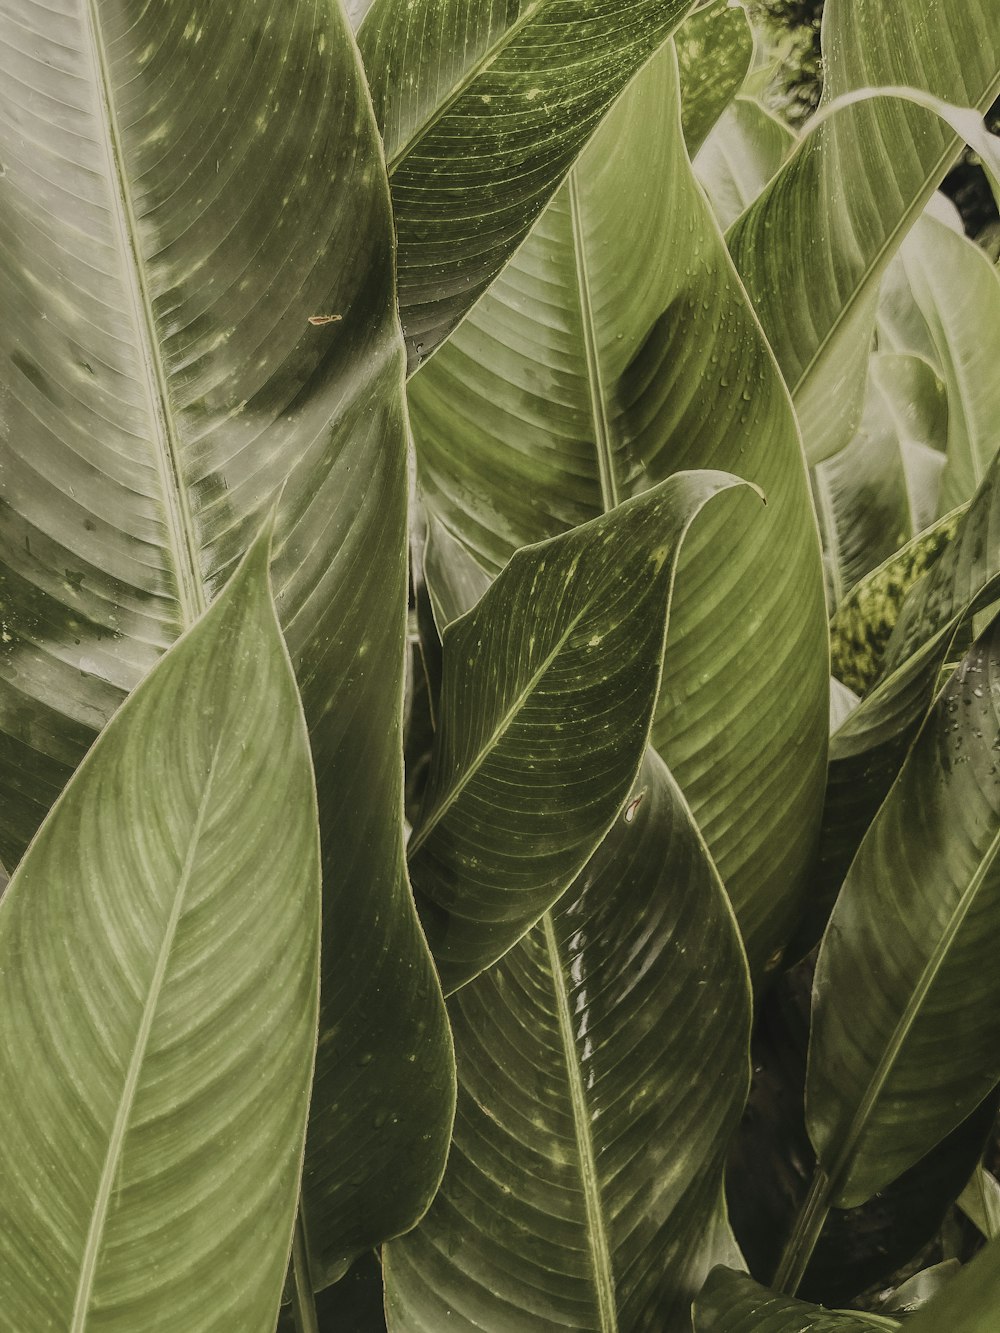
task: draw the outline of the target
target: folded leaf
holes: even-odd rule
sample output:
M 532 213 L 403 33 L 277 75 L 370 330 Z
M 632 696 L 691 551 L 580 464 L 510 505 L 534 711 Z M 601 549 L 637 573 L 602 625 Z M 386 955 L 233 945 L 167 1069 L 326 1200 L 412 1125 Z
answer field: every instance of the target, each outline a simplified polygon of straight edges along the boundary
M 409 865 L 417 902 L 446 992 L 462 985 L 508 950 L 575 879 L 623 807 L 645 752 L 660 683 L 668 609 L 681 542 L 699 510 L 713 496 L 739 483 L 726 473 L 681 473 L 602 517 L 517 554 L 473 610 L 444 631 L 440 717 L 421 819 L 409 843 Z
M 872 1328 L 899 1328 L 895 1321 L 856 1312 L 837 1312 L 768 1291 L 744 1275 L 724 1268 L 717 1268 L 710 1276 L 695 1304 L 694 1316 L 696 1333 L 871 1333 Z
M 686 805 L 662 761 L 650 750 L 632 801 L 565 899 L 493 968 L 452 997 L 450 1008 L 455 1031 L 461 1090 L 455 1138 L 442 1190 L 419 1228 L 385 1249 L 388 1324 L 393 1333 L 437 1333 L 441 1330 L 655 1329 L 667 1333 L 690 1328 L 689 1305 L 710 1266 L 734 1254 L 721 1206 L 722 1173 L 727 1143 L 740 1113 L 748 1085 L 749 985 L 745 962 L 726 896 Z
M 700 520 L 681 557 L 654 741 L 686 794 L 733 899 L 756 971 L 781 948 L 797 908 L 822 798 L 828 679 L 820 554 L 795 423 L 785 391 L 684 152 L 672 52 L 657 55 L 613 112 L 508 268 L 441 352 L 409 383 L 411 410 L 424 501 L 433 517 L 484 572 L 497 573 L 517 548 L 580 523 L 686 467 L 723 467 L 760 485 L 769 501 L 765 512 L 740 494 L 720 499 Z M 440 544 L 426 571 L 431 594 L 443 604 L 449 564 Z
M 848 106 L 808 134 L 774 182 L 734 226 L 729 236 L 732 252 L 797 405 L 809 459 L 815 463 L 835 452 L 848 440 L 860 417 L 879 285 L 887 265 L 962 146 L 959 133 L 930 110 L 899 98 L 882 97 Z M 1000 31 L 991 0 L 914 0 L 888 6 L 879 0 L 828 0 L 823 25 L 824 95 L 829 101 L 860 90 L 896 84 L 923 90 L 956 106 L 986 111 L 1000 90 Z
M 916 743 L 853 862 L 822 945 L 817 966 L 807 1094 L 807 1124 L 825 1176 L 824 1197 L 842 1207 L 860 1203 L 891 1182 L 969 1114 L 1000 1080 L 1000 983 L 991 961 L 1000 911 L 1000 623 L 996 622 L 970 651 L 935 704 Z
M 275 1324 L 295 1214 L 316 1038 L 319 969 L 320 875 L 317 811 L 307 735 L 295 682 L 271 603 L 267 577 L 268 541 L 259 540 L 214 606 L 153 670 L 98 740 L 37 835 L 0 904 L 0 991 L 5 1018 L 0 1038 L 0 1272 L 5 1321 L 11 1329 L 156 1328 L 179 1331 L 229 1327 L 270 1333 Z
M 402 342 L 394 307 L 390 202 L 380 147 L 356 51 L 337 3 L 291 0 L 280 6 L 63 0 L 57 5 L 0 7 L 0 378 L 3 511 L 0 527 L 0 855 L 12 866 L 100 728 L 167 647 L 225 583 L 284 484 L 275 544 L 275 596 L 303 693 L 317 773 L 326 879 L 323 1015 L 306 1179 L 315 1276 L 321 1283 L 350 1255 L 413 1223 L 425 1207 L 444 1166 L 454 1081 L 444 1009 L 406 885 L 402 845 L 400 728 L 406 592 L 406 444 Z M 405 1107 L 397 1123 L 375 1130 L 375 1115 Z
M 411 368 L 416 368 L 451 332 L 510 259 L 616 97 L 691 9 L 693 0 L 489 0 L 373 0 L 358 34 L 390 173 L 397 235 L 399 297 Z

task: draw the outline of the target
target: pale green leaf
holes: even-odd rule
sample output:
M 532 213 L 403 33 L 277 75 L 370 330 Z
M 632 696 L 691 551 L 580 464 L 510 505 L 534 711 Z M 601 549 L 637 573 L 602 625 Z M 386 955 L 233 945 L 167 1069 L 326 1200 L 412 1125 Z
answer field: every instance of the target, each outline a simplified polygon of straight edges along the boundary
M 752 98 L 739 96 L 728 105 L 694 157 L 694 169 L 711 202 L 721 226 L 726 229 L 762 192 L 779 170 L 795 144 L 795 136 L 791 129 Z
M 0 1039 L 0 1292 L 7 1328 L 58 1333 L 109 1330 L 273 1330 L 289 1251 L 315 1052 L 319 973 L 320 873 L 316 802 L 305 722 L 267 582 L 268 542 L 260 540 L 219 599 L 141 684 L 96 743 L 35 838 L 0 904 L 0 990 L 5 1018 Z
M 959 1198 L 958 1205 L 979 1230 L 986 1239 L 993 1240 L 1000 1237 L 1000 1183 L 994 1175 L 983 1166 L 979 1166 Z
M 949 1284 L 945 1290 L 907 1323 L 907 1333 L 994 1333 L 1000 1313 L 1000 1242 L 995 1241 L 988 1246 Z
M 393 1333 L 488 1330 L 492 1333 L 547 1333 L 553 1330 L 679 1330 L 690 1327 L 689 1305 L 710 1266 L 733 1252 L 720 1202 L 725 1152 L 748 1089 L 749 988 L 745 962 L 726 896 L 685 802 L 661 760 L 649 751 L 632 801 L 565 899 L 493 968 L 450 1000 L 460 1075 L 460 1099 L 453 1148 L 441 1192 L 419 1228 L 386 1248 L 388 1324 Z

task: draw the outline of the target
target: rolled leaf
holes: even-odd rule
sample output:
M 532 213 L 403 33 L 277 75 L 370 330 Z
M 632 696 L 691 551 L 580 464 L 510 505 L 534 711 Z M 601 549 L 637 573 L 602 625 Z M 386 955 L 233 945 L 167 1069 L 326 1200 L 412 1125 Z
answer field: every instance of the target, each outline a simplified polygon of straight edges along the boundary
M 852 1206 L 872 1196 L 928 1151 L 978 1105 L 1000 1079 L 1000 984 L 991 960 L 1000 907 L 1000 774 L 1000 622 L 995 622 L 970 651 L 937 702 L 853 863 L 822 944 L 817 966 L 807 1094 L 807 1124 L 825 1176 L 824 1196 L 839 1206 Z
M 747 496 L 725 496 L 703 516 L 682 552 L 654 740 L 687 796 L 734 902 L 756 971 L 780 950 L 797 909 L 822 797 L 828 683 L 821 561 L 796 427 L 785 391 L 685 155 L 673 55 L 658 55 L 612 113 L 514 260 L 442 351 L 409 383 L 411 411 L 425 505 L 443 527 L 486 573 L 495 574 L 518 548 L 581 523 L 686 467 L 721 467 L 759 484 L 769 503 L 764 513 Z M 443 603 L 447 558 L 426 568 L 432 593 Z M 773 689 L 776 672 L 788 688 Z
M 469 0 L 373 0 L 358 34 L 390 173 L 398 244 L 399 297 L 411 368 L 415 369 L 452 331 L 511 257 L 618 95 L 691 9 L 693 0 L 518 0 L 514 4 Z
M 843 446 L 860 419 L 879 285 L 891 258 L 963 145 L 957 131 L 928 109 L 899 98 L 882 97 L 848 106 L 811 132 L 758 201 L 738 220 L 729 236 L 732 252 L 797 406 L 810 462 L 818 462 Z M 991 0 L 914 0 L 889 6 L 878 0 L 830 0 L 823 13 L 824 97 L 829 101 L 862 89 L 899 84 L 926 91 L 955 106 L 985 111 L 1000 91 L 1000 30 Z
M 769 1291 L 741 1273 L 718 1267 L 710 1276 L 695 1304 L 694 1315 L 696 1333 L 870 1333 L 873 1328 L 898 1328 L 896 1321 L 854 1312 L 833 1311 Z
M 393 1333 L 437 1333 L 441 1330 L 655 1329 L 667 1333 L 690 1328 L 690 1303 L 712 1263 L 735 1261 L 720 1199 L 726 1145 L 740 1113 L 748 1085 L 749 985 L 745 962 L 726 896 L 686 804 L 661 760 L 650 750 L 631 802 L 566 898 L 495 966 L 451 999 L 461 1086 L 455 1138 L 442 1190 L 419 1228 L 385 1249 L 388 1324 Z
M 10 1328 L 207 1330 L 221 1326 L 271 1333 L 277 1315 L 296 1206 L 315 1049 L 319 978 L 320 860 L 315 791 L 304 717 L 267 586 L 268 541 L 257 542 L 220 598 L 141 684 L 96 743 L 35 838 L 0 906 L 0 990 L 5 1018 L 0 1038 L 0 1277 L 5 1320 Z
M 573 882 L 621 810 L 643 759 L 659 689 L 668 611 L 681 542 L 696 515 L 711 497 L 739 483 L 726 473 L 681 473 L 602 517 L 539 545 L 518 551 L 475 608 L 444 631 L 440 718 L 421 818 L 409 843 L 409 865 L 417 902 L 446 993 L 467 982 L 510 948 Z
M 322 1025 L 305 1186 L 315 1275 L 320 1283 L 354 1253 L 411 1224 L 423 1211 L 444 1166 L 454 1078 L 443 1005 L 406 884 L 402 850 L 400 721 L 406 605 L 406 445 L 402 341 L 395 312 L 390 204 L 380 146 L 357 55 L 338 4 L 296 0 L 280 5 L 145 4 L 142 0 L 61 0 L 53 6 L 0 6 L 0 371 L 3 521 L 0 525 L 0 854 L 12 866 L 98 731 L 163 652 L 226 582 L 284 484 L 275 540 L 275 596 L 303 694 L 318 780 L 326 880 Z M 406 1112 L 376 1131 L 375 1116 L 405 1106 Z

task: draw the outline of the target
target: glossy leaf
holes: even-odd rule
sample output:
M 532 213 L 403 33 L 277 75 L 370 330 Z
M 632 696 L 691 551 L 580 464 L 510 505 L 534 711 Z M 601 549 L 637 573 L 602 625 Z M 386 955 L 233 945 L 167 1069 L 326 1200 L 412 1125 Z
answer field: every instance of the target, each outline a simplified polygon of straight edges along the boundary
M 959 133 L 930 110 L 899 97 L 880 97 L 847 106 L 811 131 L 759 200 L 737 222 L 729 235 L 731 250 L 797 405 L 809 460 L 815 463 L 837 451 L 848 440 L 860 417 L 879 286 L 887 265 L 961 148 Z M 857 91 L 895 85 L 924 90 L 957 107 L 986 110 L 1000 90 L 1000 32 L 991 0 L 914 0 L 889 6 L 878 0 L 830 0 L 823 15 L 824 95 L 829 101 Z
M 948 391 L 947 463 L 942 483 L 940 507 L 942 513 L 970 500 L 986 473 L 1000 443 L 1000 384 L 994 370 L 1000 353 L 1000 275 L 981 249 L 938 219 L 923 217 L 901 248 L 899 261 L 911 295 L 926 325 L 936 362 Z
M 742 1274 L 718 1267 L 711 1274 L 695 1304 L 694 1318 L 696 1333 L 871 1333 L 872 1328 L 899 1328 L 896 1321 L 854 1312 L 833 1311 L 769 1291 Z
M 653 1330 L 663 1333 L 689 1328 L 689 1304 L 712 1263 L 735 1260 L 720 1204 L 724 1152 L 746 1095 L 750 985 L 729 904 L 683 798 L 661 760 L 650 750 L 632 801 L 568 895 L 503 960 L 450 1000 L 460 1075 L 460 1097 L 454 1144 L 441 1192 L 419 1228 L 386 1248 L 388 1326 L 395 1333 L 436 1333 L 440 1330 Z
M 446 992 L 462 985 L 508 950 L 575 879 L 623 807 L 645 752 L 660 682 L 667 617 L 681 542 L 699 510 L 711 497 L 738 483 L 725 473 L 681 473 L 602 517 L 539 545 L 519 550 L 476 607 L 445 630 L 440 718 L 422 815 L 409 843 L 409 865 L 417 902 Z
M 451 332 L 509 260 L 617 96 L 691 9 L 693 0 L 515 0 L 374 0 L 358 35 L 390 171 L 398 246 L 399 297 L 411 368 L 416 368 Z
M 726 228 L 757 198 L 780 169 L 795 143 L 794 132 L 752 97 L 738 96 L 726 107 L 694 158 L 694 169 L 712 204 L 721 227 Z
M 995 1241 L 976 1257 L 941 1293 L 907 1323 L 908 1333 L 939 1333 L 944 1328 L 950 1333 L 994 1333 L 1000 1304 L 1000 1243 Z
M 681 90 L 681 113 L 684 138 L 690 157 L 695 155 L 720 117 L 724 115 L 746 78 L 754 55 L 754 35 L 746 12 L 741 6 L 728 4 L 728 0 L 712 0 L 688 17 L 679 28 L 675 39 Z
M 654 740 L 689 800 L 731 894 L 757 971 L 783 943 L 801 891 L 803 869 L 812 849 L 823 780 L 828 681 L 820 557 L 796 428 L 786 394 L 684 152 L 672 54 L 654 59 L 611 115 L 516 257 L 440 353 L 410 383 L 411 412 L 424 499 L 429 511 L 482 570 L 494 575 L 517 548 L 578 524 L 685 467 L 723 467 L 760 485 L 768 500 L 764 513 L 746 495 L 721 498 L 701 520 L 682 552 Z M 444 558 L 428 568 L 429 585 L 448 576 Z
M 898 778 L 858 852 L 836 905 L 818 959 L 807 1093 L 807 1121 L 828 1185 L 825 1196 L 842 1207 L 862 1202 L 898 1176 L 972 1111 L 1000 1079 L 1000 994 L 991 958 L 1000 905 L 1000 874 L 995 864 L 1000 843 L 1000 667 L 1000 624 L 996 623 L 972 648 L 935 705 Z
M 406 591 L 406 449 L 402 343 L 394 308 L 390 203 L 377 135 L 356 52 L 338 6 L 321 0 L 206 7 L 191 0 L 62 0 L 42 7 L 1 0 L 0 22 L 0 397 L 3 401 L 0 692 L 0 855 L 14 863 L 88 746 L 130 690 L 224 584 L 284 484 L 273 560 L 276 600 L 303 693 L 319 786 L 325 872 L 323 1020 L 305 1185 L 315 1276 L 322 1283 L 353 1253 L 416 1221 L 443 1170 L 454 1085 L 443 1005 L 406 885 L 402 848 L 400 728 Z M 406 1106 L 393 1128 L 373 1129 L 377 1111 Z
M 0 988 L 5 1016 L 0 1045 L 0 1286 L 8 1327 L 37 1330 L 237 1328 L 268 1333 L 274 1328 L 295 1213 L 316 1040 L 319 972 L 320 864 L 316 802 L 305 723 L 290 664 L 272 607 L 267 578 L 268 542 L 260 540 L 216 603 L 149 675 L 96 743 L 22 860 L 0 908 Z

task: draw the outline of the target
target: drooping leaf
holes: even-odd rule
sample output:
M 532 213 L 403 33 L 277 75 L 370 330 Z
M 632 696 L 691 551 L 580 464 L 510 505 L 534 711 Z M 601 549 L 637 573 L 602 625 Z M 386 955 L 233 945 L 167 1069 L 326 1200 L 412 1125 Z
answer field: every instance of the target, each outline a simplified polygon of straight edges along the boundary
M 703 516 L 681 555 L 655 742 L 687 796 L 733 900 L 757 971 L 783 942 L 801 890 L 801 874 L 812 849 L 823 777 L 828 681 L 820 554 L 794 420 L 784 389 L 684 153 L 672 54 L 655 58 L 612 114 L 506 271 L 437 356 L 409 383 L 411 412 L 423 493 L 429 512 L 481 570 L 494 575 L 518 547 L 565 530 L 686 467 L 723 467 L 761 485 L 769 504 L 763 514 L 747 497 L 724 497 Z M 443 604 L 449 564 L 442 544 L 427 573 L 431 592 Z
M 990 960 L 1000 911 L 1000 763 L 1000 622 L 996 622 L 971 649 L 937 702 L 852 865 L 823 942 L 817 966 L 807 1094 L 807 1124 L 827 1181 L 824 1196 L 841 1207 L 861 1203 L 894 1179 L 968 1115 L 1000 1080 L 1000 1032 L 997 973 Z
M 696 1333 L 871 1333 L 872 1328 L 898 1328 L 899 1324 L 895 1321 L 861 1313 L 833 1311 L 769 1291 L 743 1274 L 718 1267 L 712 1273 L 695 1303 L 694 1316 Z
M 516 554 L 476 607 L 444 631 L 440 717 L 422 814 L 409 844 L 409 866 L 419 909 L 446 992 L 461 986 L 508 950 L 572 883 L 622 809 L 643 758 L 660 683 L 667 617 L 681 543 L 696 515 L 711 497 L 738 483 L 731 475 L 707 472 L 681 473 L 598 519 Z
M 683 132 L 688 154 L 693 158 L 712 129 L 739 91 L 748 73 L 754 54 L 754 37 L 747 13 L 741 6 L 730 5 L 727 0 L 713 0 L 692 14 L 680 25 L 675 38 L 681 91 L 681 113 Z
M 880 281 L 891 258 L 963 145 L 957 131 L 927 108 L 898 97 L 881 97 L 847 106 L 808 134 L 773 183 L 730 231 L 730 246 L 797 406 L 809 460 L 815 463 L 837 451 L 850 437 L 860 417 Z M 828 102 L 858 90 L 897 85 L 924 90 L 957 107 L 986 110 L 1000 90 L 1000 30 L 991 0 L 914 0 L 888 6 L 879 0 L 829 0 L 823 15 L 824 95 Z
M 415 369 L 451 332 L 502 269 L 538 217 L 613 101 L 692 8 L 690 0 L 431 0 L 374 0 L 360 26 L 359 41 L 386 150 L 398 243 L 399 297 L 411 368 Z
M 356 52 L 338 5 L 319 0 L 239 5 L 63 0 L 56 6 L 0 5 L 0 467 L 4 482 L 0 537 L 0 853 L 13 864 L 99 729 L 162 653 L 226 581 L 284 482 L 273 561 L 276 599 L 304 697 L 319 787 L 325 869 L 323 1014 L 306 1176 L 308 1223 L 320 1283 L 351 1254 L 414 1222 L 442 1171 L 454 1088 L 444 1010 L 406 885 L 401 835 L 399 720 L 405 635 L 406 477 L 402 342 L 393 306 L 391 209 L 378 140 Z M 375 1131 L 373 1117 L 382 1107 L 408 1107 L 397 1123 Z
M 995 372 L 1000 350 L 1000 275 L 981 249 L 935 217 L 924 216 L 904 242 L 897 259 L 911 297 L 923 319 L 939 373 L 946 384 L 948 400 L 947 460 L 939 503 L 941 513 L 969 501 L 980 484 L 1000 444 L 1000 383 Z
M 5 1017 L 0 1042 L 0 1287 L 7 1327 L 33 1330 L 237 1328 L 271 1333 L 277 1315 L 296 1206 L 316 1039 L 319 970 L 320 860 L 316 803 L 305 719 L 269 595 L 267 539 L 258 541 L 221 597 L 144 681 L 98 740 L 24 857 L 0 906 L 0 989 Z
M 683 798 L 659 757 L 649 751 L 632 801 L 566 898 L 493 968 L 451 998 L 461 1087 L 455 1138 L 442 1190 L 418 1229 L 386 1247 L 388 1325 L 394 1333 L 438 1333 L 441 1329 L 528 1332 L 554 1329 L 649 1330 L 666 1333 L 690 1328 L 689 1304 L 712 1263 L 735 1261 L 719 1201 L 726 1144 L 741 1110 L 748 1083 L 749 984 L 744 958 L 726 896 Z
M 951 1333 L 993 1333 L 1000 1308 L 1000 1242 L 994 1241 L 987 1247 L 949 1283 L 945 1289 L 907 1323 L 908 1333 L 940 1333 L 943 1329 Z
M 721 226 L 726 229 L 762 192 L 781 167 L 795 143 L 794 132 L 754 98 L 738 96 L 727 106 L 694 157 L 694 171 L 709 197 Z

